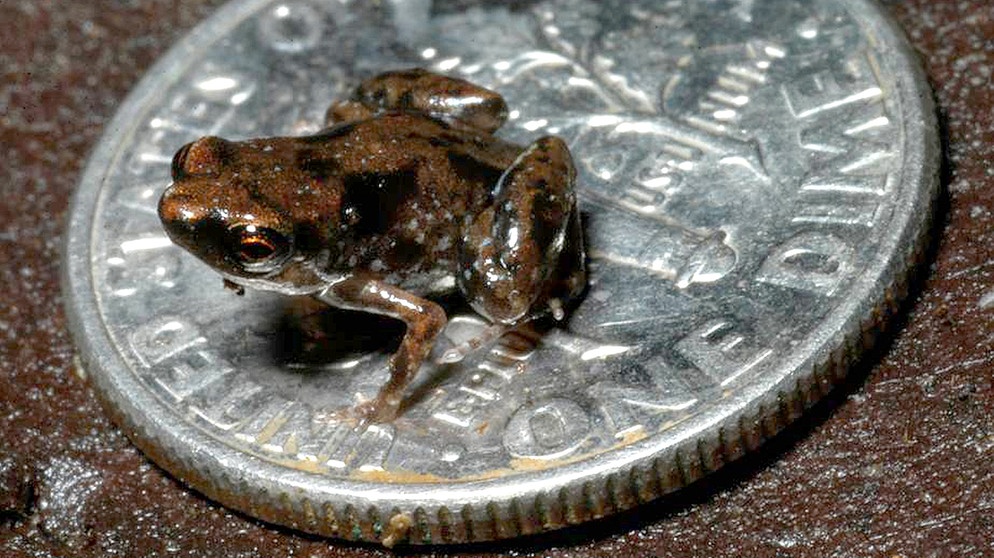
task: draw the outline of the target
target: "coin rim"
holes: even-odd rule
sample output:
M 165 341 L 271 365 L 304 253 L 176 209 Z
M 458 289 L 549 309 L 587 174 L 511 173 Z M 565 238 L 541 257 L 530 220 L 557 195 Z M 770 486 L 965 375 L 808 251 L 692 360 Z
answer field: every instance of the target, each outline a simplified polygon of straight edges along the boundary
M 900 182 L 916 194 L 898 199 L 893 216 L 908 216 L 901 229 L 880 240 L 889 255 L 853 283 L 859 293 L 831 314 L 845 317 L 845 324 L 824 336 L 825 325 L 813 331 L 795 355 L 807 355 L 779 369 L 794 369 L 778 382 L 755 382 L 721 407 L 682 423 L 678 441 L 668 435 L 666 447 L 656 447 L 653 437 L 555 469 L 473 482 L 390 484 L 332 478 L 285 468 L 222 443 L 186 421 L 168 421 L 177 413 L 154 397 L 119 356 L 101 315 L 91 262 L 94 215 L 105 193 L 102 180 L 128 137 L 137 132 L 142 114 L 156 95 L 165 94 L 157 84 L 163 75 L 177 75 L 189 66 L 192 56 L 218 39 L 219 28 L 230 30 L 272 2 L 268 0 L 235 1 L 223 6 L 170 49 L 143 77 L 108 125 L 86 167 L 71 206 L 65 241 L 62 277 L 66 311 L 82 364 L 108 412 L 136 445 L 162 467 L 212 499 L 261 519 L 319 534 L 382 542 L 391 515 L 410 514 L 414 522 L 408 540 L 414 543 L 452 543 L 498 539 L 551 530 L 627 509 L 680 488 L 759 446 L 802 413 L 844 377 L 850 366 L 885 328 L 907 292 L 910 268 L 922 262 L 938 193 L 940 152 L 932 95 L 916 54 L 891 16 L 869 0 L 839 0 L 868 37 L 875 34 L 881 45 L 893 46 L 896 91 L 903 113 L 905 148 Z

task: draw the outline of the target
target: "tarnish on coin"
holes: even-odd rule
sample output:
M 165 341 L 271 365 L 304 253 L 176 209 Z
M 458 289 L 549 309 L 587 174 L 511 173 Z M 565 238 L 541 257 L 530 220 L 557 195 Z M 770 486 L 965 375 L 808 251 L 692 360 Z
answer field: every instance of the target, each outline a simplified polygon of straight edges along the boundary
M 511 7 L 469 0 L 454 5 L 420 0 L 312 2 L 255 0 L 230 3 L 194 31 L 158 64 L 124 103 L 89 162 L 74 203 L 66 241 L 65 284 L 68 311 L 83 365 L 107 408 L 144 451 L 165 468 L 211 498 L 265 520 L 320 534 L 367 541 L 419 544 L 491 540 L 556 529 L 627 509 L 680 488 L 761 445 L 833 386 L 881 329 L 906 291 L 908 270 L 919 261 L 937 189 L 938 148 L 929 92 L 904 39 L 877 7 L 863 0 L 618 1 L 560 0 L 515 2 Z M 574 156 L 589 270 L 589 292 L 562 324 L 518 331 L 454 364 L 425 364 L 407 394 L 398 419 L 356 431 L 331 412 L 370 399 L 387 378 L 387 360 L 404 329 L 351 312 L 307 313 L 277 294 L 254 292 L 234 297 L 211 270 L 170 243 L 156 218 L 156 202 L 170 181 L 170 159 L 177 148 L 204 135 L 236 139 L 317 132 L 329 101 L 344 98 L 362 80 L 387 69 L 419 66 L 499 91 L 512 109 L 498 136 L 520 145 L 547 134 L 563 138 Z M 487 324 L 456 305 L 431 358 L 480 334 Z M 304 322 L 315 321 L 326 337 L 301 337 Z

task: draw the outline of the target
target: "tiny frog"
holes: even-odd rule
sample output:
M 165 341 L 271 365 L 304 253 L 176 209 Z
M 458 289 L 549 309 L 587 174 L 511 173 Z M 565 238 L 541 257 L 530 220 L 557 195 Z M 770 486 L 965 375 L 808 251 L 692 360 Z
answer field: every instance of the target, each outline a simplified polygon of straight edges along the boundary
M 327 115 L 327 128 L 315 135 L 231 141 L 208 136 L 181 147 L 172 160 L 172 183 L 159 201 L 158 212 L 168 237 L 221 273 L 227 286 L 240 291 L 246 287 L 314 297 L 331 306 L 375 313 L 401 320 L 408 326 L 399 347 L 389 360 L 389 378 L 376 397 L 344 413 L 360 422 L 390 422 L 397 416 L 405 389 L 425 359 L 448 319 L 440 305 L 426 298 L 458 290 L 474 310 L 493 324 L 486 333 L 444 354 L 442 361 L 453 362 L 508 330 L 548 314 L 560 321 L 586 285 L 585 255 L 574 186 L 575 168 L 563 140 L 546 136 L 523 148 L 492 135 L 507 118 L 507 105 L 499 94 L 459 79 L 416 69 L 383 73 L 360 84 L 351 99 L 333 104 Z

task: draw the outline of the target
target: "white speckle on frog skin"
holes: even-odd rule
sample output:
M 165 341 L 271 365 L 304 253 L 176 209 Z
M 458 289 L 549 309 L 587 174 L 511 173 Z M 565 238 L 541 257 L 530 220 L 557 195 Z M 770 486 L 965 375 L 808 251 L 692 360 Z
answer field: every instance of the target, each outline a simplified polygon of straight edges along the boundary
M 446 235 L 440 238 L 436 244 L 434 248 L 435 251 L 444 251 L 451 247 L 451 240 L 450 236 Z
M 383 262 L 379 259 L 374 259 L 370 264 L 370 270 L 376 272 L 383 271 L 381 270 L 387 269 Z

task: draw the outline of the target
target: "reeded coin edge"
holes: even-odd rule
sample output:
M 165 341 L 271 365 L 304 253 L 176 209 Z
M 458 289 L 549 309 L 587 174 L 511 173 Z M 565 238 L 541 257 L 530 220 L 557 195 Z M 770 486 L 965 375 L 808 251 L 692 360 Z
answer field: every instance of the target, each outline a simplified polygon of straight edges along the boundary
M 907 292 L 911 269 L 923 262 L 938 189 L 939 147 L 931 96 L 918 60 L 888 13 L 861 0 L 849 0 L 850 13 L 865 12 L 864 31 L 895 47 L 891 54 L 905 73 L 897 74 L 899 100 L 903 111 L 906 154 L 901 181 L 919 194 L 894 213 L 911 216 L 891 239 L 892 257 L 860 283 L 860 292 L 879 295 L 853 298 L 878 302 L 851 314 L 851 320 L 774 389 L 727 415 L 716 425 L 699 428 L 715 432 L 696 439 L 688 437 L 678 447 L 632 460 L 617 470 L 574 475 L 551 490 L 542 488 L 543 474 L 527 484 L 536 491 L 521 490 L 496 498 L 453 498 L 454 505 L 438 504 L 445 497 L 419 498 L 411 491 L 388 508 L 375 503 L 375 485 L 344 491 L 351 494 L 317 494 L 289 474 L 277 479 L 264 474 L 268 463 L 218 444 L 205 444 L 201 432 L 156 422 L 142 408 L 161 404 L 140 390 L 131 375 L 100 372 L 124 366 L 113 350 L 99 312 L 90 266 L 92 216 L 99 202 L 86 183 L 98 188 L 102 175 L 116 155 L 114 138 L 133 136 L 138 117 L 153 92 L 154 76 L 176 72 L 198 45 L 210 40 L 215 31 L 204 26 L 195 30 L 163 57 L 127 98 L 92 155 L 73 202 L 65 245 L 63 281 L 67 313 L 83 366 L 108 412 L 136 445 L 162 467 L 212 499 L 261 519 L 314 533 L 362 541 L 383 542 L 401 538 L 415 544 L 474 542 L 534 534 L 581 523 L 651 501 L 686 485 L 757 448 L 788 425 L 842 380 L 852 365 L 889 326 Z M 247 4 L 228 4 L 212 16 L 236 25 L 269 1 L 257 0 Z M 397 515 L 410 519 L 394 523 L 410 530 L 389 527 Z M 921 169 L 912 177 L 908 169 Z

